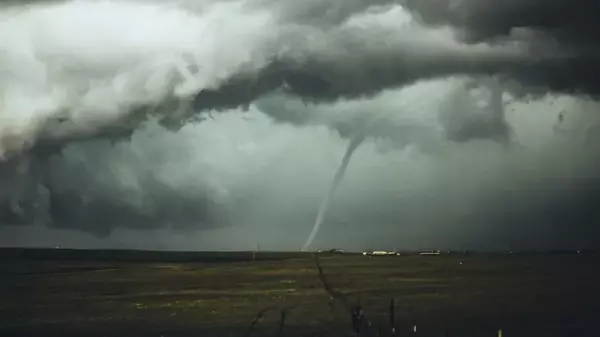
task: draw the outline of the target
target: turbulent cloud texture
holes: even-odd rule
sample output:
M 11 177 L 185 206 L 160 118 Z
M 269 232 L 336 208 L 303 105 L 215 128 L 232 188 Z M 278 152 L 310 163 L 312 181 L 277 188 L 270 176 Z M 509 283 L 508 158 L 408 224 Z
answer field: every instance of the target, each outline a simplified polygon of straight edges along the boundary
M 597 74 L 594 1 L 445 1 L 423 0 L 389 1 L 328 0 L 324 1 L 120 1 L 38 2 L 27 6 L 10 1 L 0 8 L 0 150 L 0 222 L 11 225 L 1 244 L 38 244 L 39 227 L 23 226 L 28 224 L 87 231 L 109 246 L 125 237 L 121 246 L 200 249 L 249 248 L 258 242 L 285 249 L 300 247 L 312 224 L 349 139 L 366 131 L 364 144 L 359 147 L 323 221 L 322 245 L 336 241 L 357 249 L 375 245 L 534 247 L 595 246 L 595 212 L 591 206 L 596 191 L 596 160 L 590 155 L 595 149 Z M 122 231 L 141 231 L 141 237 L 155 235 L 149 241 Z M 183 231 L 188 239 L 173 239 Z

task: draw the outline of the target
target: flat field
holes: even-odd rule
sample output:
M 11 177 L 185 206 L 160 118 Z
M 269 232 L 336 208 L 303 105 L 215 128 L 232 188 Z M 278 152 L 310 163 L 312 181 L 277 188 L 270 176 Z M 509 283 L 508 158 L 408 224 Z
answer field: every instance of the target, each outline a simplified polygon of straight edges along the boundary
M 422 256 L 366 257 L 359 255 L 318 254 L 326 283 L 341 295 L 333 297 L 326 291 L 312 254 L 258 252 L 254 262 L 250 252 L 224 253 L 179 253 L 157 252 L 41 250 L 0 249 L 0 336 L 108 336 L 345 336 L 355 336 L 347 308 L 360 303 L 365 316 L 361 336 L 392 336 L 390 304 L 393 299 L 395 336 L 496 336 L 501 328 L 504 336 L 600 336 L 597 318 L 600 311 L 599 269 L 600 256 L 593 254 L 554 254 L 514 255 L 490 254 Z

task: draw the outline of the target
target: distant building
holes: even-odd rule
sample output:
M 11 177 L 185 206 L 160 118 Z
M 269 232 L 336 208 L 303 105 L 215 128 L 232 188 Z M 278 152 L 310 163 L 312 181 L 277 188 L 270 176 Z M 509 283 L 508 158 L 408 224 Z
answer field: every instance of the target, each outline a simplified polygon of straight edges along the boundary
M 440 255 L 440 252 L 437 250 L 424 250 L 426 251 L 422 251 L 421 250 L 420 255 Z
M 328 250 L 319 250 L 316 252 L 321 253 L 334 253 L 341 254 L 345 253 L 345 251 L 341 249 L 330 249 Z
M 396 252 L 382 251 L 366 251 L 362 253 L 365 256 L 398 256 L 401 254 Z

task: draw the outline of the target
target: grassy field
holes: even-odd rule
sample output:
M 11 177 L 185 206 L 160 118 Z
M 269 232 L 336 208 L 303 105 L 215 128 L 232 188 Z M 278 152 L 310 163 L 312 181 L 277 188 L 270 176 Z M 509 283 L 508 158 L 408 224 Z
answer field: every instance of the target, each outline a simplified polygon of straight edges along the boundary
M 54 250 L 0 250 L 1 270 L 0 285 L 0 336 L 321 336 L 353 336 L 351 317 L 341 302 L 326 291 L 312 255 L 293 253 L 259 253 L 256 261 L 251 261 L 252 253 L 217 253 L 85 252 Z M 359 302 L 366 317 L 362 336 L 391 336 L 390 303 L 394 298 L 396 336 L 496 336 L 500 327 L 504 336 L 598 336 L 595 313 L 600 312 L 598 255 L 475 255 L 372 257 L 319 254 L 319 259 L 326 283 L 344 296 L 352 306 Z

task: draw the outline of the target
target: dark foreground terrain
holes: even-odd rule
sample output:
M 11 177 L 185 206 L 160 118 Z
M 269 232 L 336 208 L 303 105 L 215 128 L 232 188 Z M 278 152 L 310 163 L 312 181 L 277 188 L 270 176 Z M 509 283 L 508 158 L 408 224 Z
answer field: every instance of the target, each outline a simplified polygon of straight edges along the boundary
M 256 261 L 252 261 L 252 253 L 202 253 L 86 252 L 55 250 L 0 250 L 0 336 L 244 336 L 353 336 L 351 317 L 343 303 L 351 309 L 359 300 L 365 316 L 361 336 L 391 336 L 390 303 L 394 298 L 395 336 L 496 336 L 501 328 L 503 336 L 600 336 L 597 320 L 600 313 L 599 267 L 600 257 L 593 254 L 514 255 L 476 255 L 365 257 L 358 255 L 318 254 L 323 277 L 319 273 L 313 255 L 293 253 L 258 253 Z

